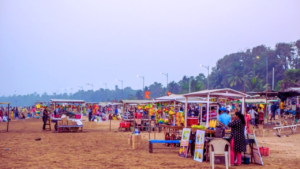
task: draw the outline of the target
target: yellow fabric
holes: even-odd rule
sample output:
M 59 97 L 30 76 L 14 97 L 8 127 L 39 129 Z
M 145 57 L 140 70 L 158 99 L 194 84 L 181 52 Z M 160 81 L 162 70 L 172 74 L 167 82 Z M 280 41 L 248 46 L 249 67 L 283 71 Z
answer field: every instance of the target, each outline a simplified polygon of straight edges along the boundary
M 280 105 L 280 109 L 283 110 L 284 108 L 284 102 L 281 102 Z

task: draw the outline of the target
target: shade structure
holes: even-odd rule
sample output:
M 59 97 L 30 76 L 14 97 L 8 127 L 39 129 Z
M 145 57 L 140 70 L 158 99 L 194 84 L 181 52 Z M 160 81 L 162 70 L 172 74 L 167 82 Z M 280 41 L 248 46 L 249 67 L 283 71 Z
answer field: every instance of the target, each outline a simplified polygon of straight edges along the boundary
M 50 102 L 53 103 L 85 103 L 85 101 L 83 100 L 74 100 L 60 99 L 51 99 Z
M 209 110 L 210 98 L 213 97 L 218 98 L 223 97 L 227 97 L 242 98 L 242 113 L 244 113 L 245 109 L 245 97 L 249 97 L 251 96 L 245 93 L 228 88 L 223 88 L 225 89 L 220 89 L 206 90 L 194 92 L 182 95 L 186 98 L 185 108 L 185 112 L 188 112 L 187 111 L 187 105 L 189 97 L 204 97 L 208 98 L 206 100 L 208 109 L 207 110 L 207 120 L 206 127 L 208 127 L 209 123 L 208 124 L 209 114 Z M 185 126 L 186 124 L 187 114 L 188 113 L 185 113 Z

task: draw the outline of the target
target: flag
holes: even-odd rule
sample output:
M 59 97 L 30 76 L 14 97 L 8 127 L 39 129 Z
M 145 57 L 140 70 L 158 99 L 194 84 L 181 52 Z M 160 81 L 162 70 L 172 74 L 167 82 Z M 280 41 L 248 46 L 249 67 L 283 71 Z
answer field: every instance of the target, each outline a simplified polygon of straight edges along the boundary
M 167 92 L 167 96 L 170 96 L 171 92 Z
M 149 95 L 152 94 L 148 91 L 145 91 L 145 97 L 146 99 L 150 99 Z

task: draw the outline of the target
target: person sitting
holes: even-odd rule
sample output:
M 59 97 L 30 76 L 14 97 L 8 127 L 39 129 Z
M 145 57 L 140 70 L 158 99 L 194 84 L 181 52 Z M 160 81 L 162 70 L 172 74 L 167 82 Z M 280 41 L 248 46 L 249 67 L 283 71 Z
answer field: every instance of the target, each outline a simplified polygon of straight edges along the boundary
M 19 119 L 25 119 L 25 116 L 23 112 L 21 115 L 21 118 Z

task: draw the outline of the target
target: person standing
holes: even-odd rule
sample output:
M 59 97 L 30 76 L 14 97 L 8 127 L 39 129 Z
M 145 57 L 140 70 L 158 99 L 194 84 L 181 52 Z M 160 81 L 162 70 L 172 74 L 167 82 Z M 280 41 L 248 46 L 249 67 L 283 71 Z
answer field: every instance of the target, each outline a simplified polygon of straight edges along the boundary
M 91 108 L 88 109 L 89 121 L 91 121 L 92 117 L 92 112 Z
M 43 124 L 44 122 L 43 126 L 43 130 L 45 130 L 45 127 L 49 117 L 48 112 L 46 109 L 46 107 L 43 112 Z
M 33 106 L 32 111 L 32 118 L 35 118 L 35 112 L 36 114 L 35 109 Z
M 254 106 L 253 108 L 252 106 L 248 112 L 249 115 L 250 113 L 251 120 L 251 124 L 254 125 L 255 125 L 255 114 L 259 115 L 258 114 L 254 109 Z
M 116 105 L 115 110 L 115 116 L 119 115 L 118 114 L 118 109 Z
M 231 165 L 234 165 L 234 156 L 237 155 L 237 166 L 241 165 L 241 160 L 242 152 L 245 152 L 246 150 L 245 130 L 245 120 L 244 115 L 241 114 L 241 112 L 236 112 L 232 122 L 229 123 L 228 126 L 231 127 L 231 149 L 234 150 L 230 152 L 231 160 Z
M 15 119 L 18 119 L 19 117 L 18 107 L 16 107 L 15 110 Z
M 273 118 L 275 121 L 275 118 L 276 106 L 274 102 L 273 103 L 271 107 L 271 109 L 272 115 L 270 120 L 272 121 Z
M 228 126 L 229 122 L 231 122 L 231 118 L 227 113 L 226 108 L 220 108 L 220 112 L 221 110 L 220 114 L 219 119 L 218 118 L 219 122 L 220 122 L 226 126 Z M 228 112 L 229 114 L 229 111 Z

